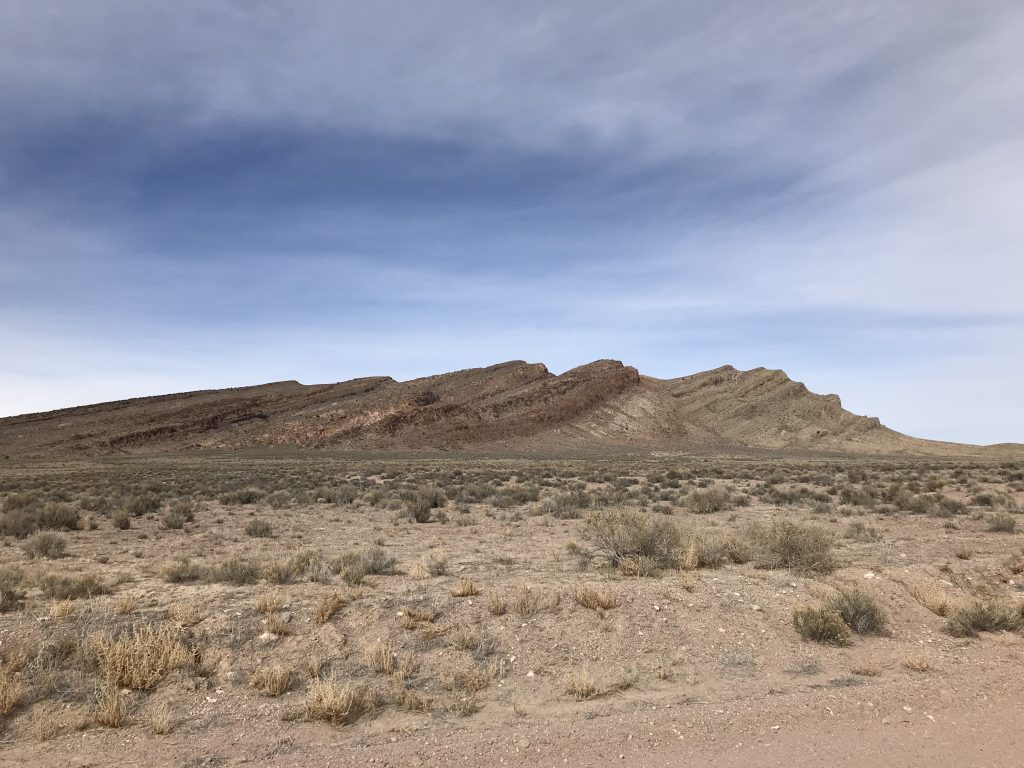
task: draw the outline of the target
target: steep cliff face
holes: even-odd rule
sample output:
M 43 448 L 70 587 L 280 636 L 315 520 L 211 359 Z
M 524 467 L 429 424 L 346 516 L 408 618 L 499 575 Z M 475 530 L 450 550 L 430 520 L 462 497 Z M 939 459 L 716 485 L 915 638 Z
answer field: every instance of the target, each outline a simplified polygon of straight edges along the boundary
M 781 372 L 760 368 L 743 372 L 729 366 L 666 381 L 643 376 L 618 361 L 602 360 L 554 376 L 544 365 L 516 361 L 400 382 L 388 377 L 373 377 L 326 385 L 304 385 L 291 381 L 249 387 L 158 396 L 0 419 L 0 456 L 64 456 L 169 451 L 203 448 L 299 447 L 362 450 L 498 449 L 558 451 L 564 449 L 715 450 L 754 449 L 958 455 L 984 449 L 918 440 L 887 429 L 878 420 L 847 412 L 836 395 L 816 395 Z M 1012 454 L 1019 446 L 1002 446 L 998 451 Z

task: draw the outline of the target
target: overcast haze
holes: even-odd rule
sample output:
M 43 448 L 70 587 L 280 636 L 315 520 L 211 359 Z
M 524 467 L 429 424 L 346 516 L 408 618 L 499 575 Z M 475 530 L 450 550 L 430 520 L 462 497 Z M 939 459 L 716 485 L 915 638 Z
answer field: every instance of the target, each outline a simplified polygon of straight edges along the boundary
M 1024 441 L 1024 213 L 1024 4 L 1017 2 L 516 2 L 82 2 L 1 1 L 0 31 L 0 416 L 140 395 L 291 379 L 317 384 L 382 373 L 401 379 L 515 359 L 544 362 L 556 373 L 597 358 L 618 358 L 650 375 L 672 377 L 722 365 L 782 368 L 815 391 L 839 393 L 847 407 L 916 436 L 971 442 Z

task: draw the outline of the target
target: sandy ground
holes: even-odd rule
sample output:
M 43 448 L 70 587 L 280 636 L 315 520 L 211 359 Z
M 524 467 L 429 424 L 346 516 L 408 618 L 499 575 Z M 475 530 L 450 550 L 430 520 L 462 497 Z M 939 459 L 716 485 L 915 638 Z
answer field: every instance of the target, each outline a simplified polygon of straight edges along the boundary
M 96 682 L 84 672 L 52 684 L 53 693 L 28 699 L 4 720 L 0 764 L 44 766 L 557 765 L 1018 766 L 1024 753 L 1024 637 L 1007 631 L 957 639 L 910 592 L 913 584 L 930 583 L 960 600 L 980 595 L 1019 599 L 1022 579 L 1005 564 L 1023 550 L 1024 535 L 989 532 L 981 513 L 948 519 L 908 514 L 829 514 L 762 503 L 702 516 L 677 508 L 667 517 L 683 528 L 740 533 L 749 523 L 783 517 L 824 526 L 836 534 L 839 570 L 823 577 L 760 569 L 753 562 L 638 579 L 597 567 L 582 571 L 565 547 L 586 540 L 583 520 L 529 514 L 531 504 L 502 510 L 478 503 L 448 510 L 449 522 L 416 524 L 381 507 L 303 503 L 278 511 L 261 504 L 230 508 L 208 499 L 185 530 L 163 530 L 156 515 L 134 519 L 130 530 L 115 530 L 104 518 L 97 529 L 67 533 L 67 555 L 59 560 L 30 560 L 11 538 L 0 552 L 0 563 L 24 569 L 28 583 L 42 573 L 92 574 L 114 587 L 112 594 L 76 601 L 68 616 L 55 611 L 55 601 L 30 588 L 22 611 L 0 615 L 0 651 L 22 642 L 42 647 L 64 634 L 85 641 L 98 631 L 164 621 L 169 605 L 198 605 L 202 620 L 184 631 L 203 650 L 204 673 L 174 670 L 150 691 L 128 692 L 129 720 L 122 728 L 101 728 L 89 719 Z M 286 584 L 167 583 L 162 569 L 184 556 L 209 565 L 238 555 L 265 564 L 315 549 L 327 557 L 378 545 L 396 558 L 395 574 L 369 576 L 358 586 L 298 579 Z M 803 641 L 791 625 L 794 606 L 819 603 L 837 586 L 857 585 L 876 596 L 889 615 L 887 635 L 857 637 L 845 648 Z M 350 725 L 334 726 L 303 717 L 309 684 L 303 669 L 313 656 L 325 660 L 321 674 L 391 690 L 407 686 L 428 700 L 422 711 L 405 711 L 389 702 Z M 367 652 L 385 642 L 414 661 L 414 670 L 401 683 L 368 667 Z M 265 696 L 249 684 L 255 670 L 277 664 L 297 672 L 293 686 L 282 696 Z M 618 604 L 602 612 L 575 603 L 573 589 L 581 585 L 598 588 Z M 525 592 L 537 599 L 534 611 L 493 614 L 492 595 L 512 601 Z M 593 679 L 598 695 L 580 702 L 567 693 L 566 679 L 579 673 Z M 322 598 L 341 593 L 347 602 L 322 626 L 313 619 Z M 243 530 L 255 517 L 273 522 L 273 538 L 249 538 Z M 854 520 L 877 529 L 877 541 L 859 541 L 843 536 Z M 156 736 L 150 723 L 160 707 L 174 713 L 172 732 Z M 268 633 L 268 597 L 289 628 L 281 636 Z M 448 559 L 444 575 L 423 574 L 417 566 L 442 555 Z M 403 617 L 428 608 L 435 618 L 409 627 Z M 454 682 L 473 672 L 484 676 L 474 692 Z M 468 577 L 480 592 L 460 598 L 452 593 Z M 467 649 L 458 638 L 470 633 L 482 638 L 481 649 Z M 453 704 L 468 699 L 471 712 Z

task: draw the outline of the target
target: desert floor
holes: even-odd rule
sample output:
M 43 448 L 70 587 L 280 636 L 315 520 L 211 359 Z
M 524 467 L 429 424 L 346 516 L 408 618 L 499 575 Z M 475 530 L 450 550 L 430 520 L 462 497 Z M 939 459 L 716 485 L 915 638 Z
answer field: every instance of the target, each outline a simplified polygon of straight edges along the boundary
M 1024 541 L 1018 523 L 1024 495 L 1024 465 L 836 459 L 653 457 L 494 459 L 212 455 L 7 464 L 0 471 L 0 593 L 0 765 L 557 765 L 1018 766 L 1024 753 Z M 841 624 L 836 636 L 801 637 L 793 617 L 805 608 L 829 612 L 845 596 L 870 609 L 871 626 Z M 614 544 L 645 543 L 644 556 L 619 558 L 608 546 Z

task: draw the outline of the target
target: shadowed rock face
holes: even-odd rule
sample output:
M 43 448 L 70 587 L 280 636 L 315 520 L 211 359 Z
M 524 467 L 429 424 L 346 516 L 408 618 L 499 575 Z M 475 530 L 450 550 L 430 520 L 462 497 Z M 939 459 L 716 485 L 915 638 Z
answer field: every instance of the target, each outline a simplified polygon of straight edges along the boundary
M 755 448 L 883 453 L 960 454 L 973 448 L 913 439 L 883 427 L 878 420 L 845 412 L 837 395 L 816 395 L 778 370 L 739 371 L 729 366 L 676 379 L 662 380 L 640 376 L 636 369 L 605 359 L 554 376 L 544 365 L 516 361 L 401 382 L 382 376 L 325 385 L 303 385 L 293 381 L 241 388 L 164 395 L 0 419 L 0 456 L 62 456 L 171 451 L 195 448 L 301 447 L 369 450 L 476 449 L 544 451 L 601 449 L 724 450 Z

